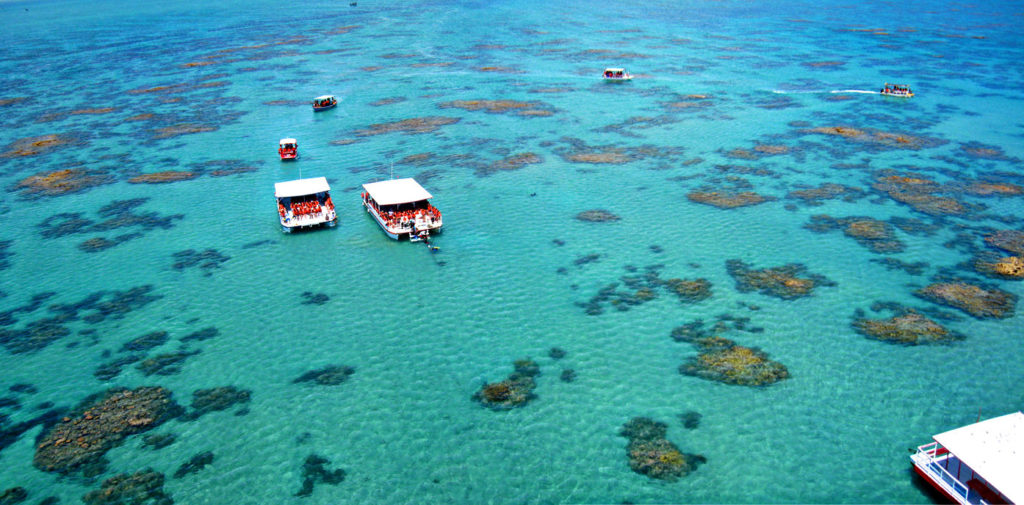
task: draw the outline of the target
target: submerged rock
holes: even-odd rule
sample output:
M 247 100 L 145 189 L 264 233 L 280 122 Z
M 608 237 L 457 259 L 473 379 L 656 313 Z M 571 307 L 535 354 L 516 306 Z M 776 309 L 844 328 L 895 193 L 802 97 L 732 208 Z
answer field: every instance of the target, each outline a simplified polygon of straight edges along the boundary
M 593 209 L 591 210 L 583 211 L 576 215 L 577 220 L 588 222 L 604 222 L 617 221 L 621 219 L 620 217 L 608 211 L 601 209 Z
M 322 456 L 314 454 L 310 454 L 306 459 L 303 465 L 302 472 L 303 481 L 302 486 L 295 496 L 300 497 L 307 497 L 312 494 L 316 483 L 324 483 L 332 485 L 336 485 L 342 482 L 346 476 L 346 472 L 342 469 L 328 470 L 325 466 L 331 462 Z
M 7 489 L 2 493 L 0 493 L 0 505 L 12 505 L 23 502 L 28 496 L 28 492 L 22 487 L 19 486 Z
M 88 398 L 62 420 L 40 436 L 33 461 L 34 466 L 41 470 L 66 474 L 82 470 L 87 474 L 104 466 L 103 455 L 110 449 L 117 446 L 128 436 L 149 430 L 180 414 L 181 410 L 172 398 L 171 392 L 161 387 L 142 387 L 132 390 L 116 388 Z
M 729 209 L 757 205 L 769 201 L 773 201 L 775 197 L 766 197 L 751 191 L 694 191 L 687 194 L 687 198 L 693 202 L 714 206 L 721 209 Z
M 994 287 L 987 288 L 963 282 L 941 282 L 932 284 L 915 292 L 916 295 L 933 302 L 957 308 L 979 319 L 990 318 L 1007 318 L 1013 316 L 1017 296 Z
M 700 353 L 684 362 L 679 368 L 680 373 L 701 378 L 735 385 L 760 386 L 771 384 L 789 377 L 787 368 L 782 364 L 768 358 L 767 354 L 758 349 L 741 346 L 728 339 L 717 336 L 711 336 L 698 339 L 692 342 L 700 349 Z
M 212 463 L 214 459 L 214 455 L 211 451 L 207 451 L 195 455 L 187 462 L 181 465 L 174 474 L 174 478 L 178 479 L 201 470 L 206 466 Z
M 532 393 L 536 386 L 533 377 L 539 375 L 539 366 L 531 360 L 517 360 L 514 365 L 516 370 L 501 382 L 484 384 L 480 390 L 473 395 L 473 399 L 480 402 L 483 406 L 496 410 L 505 410 L 524 406 L 536 396 Z
M 193 410 L 184 416 L 184 420 L 195 420 L 206 414 L 211 412 L 225 410 L 237 404 L 244 404 L 249 402 L 251 398 L 251 391 L 239 389 L 233 386 L 225 386 L 217 388 L 195 390 L 193 393 L 193 399 L 191 406 Z
M 161 354 L 151 358 L 145 359 L 136 366 L 145 376 L 156 375 L 173 375 L 179 373 L 185 361 L 191 356 L 198 354 L 201 351 L 180 351 L 172 353 Z
M 83 496 L 82 500 L 87 505 L 173 505 L 173 498 L 163 490 L 164 475 L 151 469 L 147 469 L 131 474 L 123 473 L 103 481 L 101 489 L 92 491 Z
M 871 338 L 889 342 L 912 345 L 947 342 L 962 339 L 963 336 L 949 330 L 938 323 L 911 309 L 902 314 L 886 319 L 856 319 L 853 323 L 854 330 Z
M 756 270 L 751 268 L 740 259 L 733 259 L 726 262 L 728 272 L 736 281 L 737 290 L 743 292 L 758 291 L 766 295 L 774 296 L 788 300 L 811 295 L 816 286 L 835 286 L 836 284 L 823 276 L 815 274 L 808 274 L 804 277 L 806 270 L 805 266 L 798 264 L 790 264 Z
M 630 440 L 627 446 L 630 468 L 635 472 L 653 478 L 673 482 L 695 470 L 699 465 L 706 462 L 706 458 L 700 455 L 682 453 L 677 446 L 665 438 L 667 425 L 645 417 L 636 417 L 627 422 L 619 433 Z
M 330 365 L 323 368 L 310 371 L 303 374 L 291 382 L 296 383 L 311 382 L 320 385 L 327 385 L 329 386 L 338 385 L 346 381 L 355 371 L 352 367 L 340 365 Z

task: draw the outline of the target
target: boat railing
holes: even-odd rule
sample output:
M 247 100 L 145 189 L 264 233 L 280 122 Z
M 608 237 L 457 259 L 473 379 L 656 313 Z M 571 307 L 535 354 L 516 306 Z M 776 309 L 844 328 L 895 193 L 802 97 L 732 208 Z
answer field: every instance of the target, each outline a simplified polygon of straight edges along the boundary
M 949 494 L 963 499 L 967 503 L 981 505 L 989 505 L 978 492 L 972 489 L 952 475 L 939 461 L 949 459 L 952 455 L 935 441 L 918 447 L 913 459 L 919 468 L 931 475 L 936 483 L 944 488 Z

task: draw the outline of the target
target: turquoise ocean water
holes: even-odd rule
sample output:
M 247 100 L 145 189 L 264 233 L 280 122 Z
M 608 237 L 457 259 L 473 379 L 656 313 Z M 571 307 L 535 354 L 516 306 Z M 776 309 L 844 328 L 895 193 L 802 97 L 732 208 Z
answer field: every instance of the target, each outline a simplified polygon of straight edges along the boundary
M 912 476 L 907 451 L 941 431 L 1024 408 L 1021 315 L 984 320 L 913 296 L 917 289 L 952 276 L 1021 296 L 1021 283 L 987 276 L 971 266 L 977 255 L 1000 254 L 983 239 L 1024 225 L 1024 150 L 1022 38 L 1024 7 L 1020 2 L 647 2 L 643 4 L 563 1 L 473 2 L 363 0 L 288 6 L 275 2 L 1 2 L 0 73 L 0 228 L 3 330 L 0 430 L 51 412 L 60 412 L 109 387 L 164 386 L 185 406 L 195 390 L 229 385 L 252 392 L 248 405 L 159 425 L 152 433 L 176 435 L 173 445 L 153 451 L 136 434 L 106 453 L 106 472 L 92 477 L 41 472 L 31 462 L 42 424 L 5 439 L 0 454 L 0 491 L 21 485 L 33 504 L 51 496 L 72 504 L 113 475 L 151 468 L 166 475 L 164 489 L 178 503 L 779 503 L 806 502 L 928 503 L 932 498 Z M 722 334 L 787 366 L 790 378 L 764 387 L 729 385 L 679 374 L 678 367 L 697 350 L 671 338 L 672 328 L 700 319 L 710 324 L 720 318 L 749 318 L 747 329 Z M 435 255 L 419 244 L 390 241 L 359 206 L 360 185 L 389 175 L 420 179 L 446 218 Z M 708 461 L 674 483 L 631 472 L 621 425 L 639 415 L 665 422 L 668 440 Z M 336 228 L 285 236 L 277 223 L 272 183 L 300 177 L 327 176 L 340 219 Z M 708 279 L 713 295 L 697 303 L 683 303 L 667 293 L 639 306 L 589 316 L 583 306 L 603 287 L 657 264 L 662 278 Z M 947 315 L 941 324 L 965 337 L 951 344 L 904 346 L 866 338 L 850 326 L 859 313 L 879 319 L 878 301 Z M 732 258 L 760 269 L 796 263 L 835 282 L 794 301 L 740 290 L 725 267 Z M 483 383 L 502 380 L 527 356 L 540 364 L 535 400 L 520 409 L 493 412 L 470 399 Z M 167 340 L 144 355 L 194 351 L 174 371 L 146 376 L 133 363 L 103 381 L 96 368 L 120 357 L 123 344 L 153 331 L 167 331 Z M 806 227 L 816 215 L 916 224 L 892 229 L 903 250 L 877 253 L 837 230 L 820 234 Z M 964 211 L 932 215 L 889 196 L 877 182 L 893 174 L 929 180 Z M 140 286 L 143 297 L 102 318 L 87 308 L 45 338 L 15 338 L 93 294 L 106 300 Z M 347 476 L 300 499 L 303 462 L 312 453 Z M 768 198 L 764 203 L 725 210 L 688 199 L 697 191 L 750 191 Z M 356 371 L 340 386 L 293 384 L 295 377 L 328 365 L 348 365 Z M 854 188 L 850 198 L 824 197 L 812 205 L 790 193 L 827 183 Z M 885 82 L 909 83 L 918 95 L 909 101 L 873 94 Z M 299 139 L 300 160 L 282 165 L 274 150 L 283 136 Z M 172 478 L 178 466 L 206 450 L 216 459 L 197 473 Z M 139 175 L 166 171 L 192 173 L 188 181 L 137 184 Z M 600 71 L 620 65 L 638 76 L 630 83 L 602 84 Z M 65 170 L 77 181 L 34 193 L 31 183 Z M 314 115 L 307 102 L 325 92 L 339 96 L 339 108 Z M 574 218 L 591 209 L 605 209 L 621 219 L 597 224 Z M 690 410 L 703 415 L 697 429 L 685 429 L 678 416 Z M 860 137 L 814 133 L 834 126 L 862 130 Z M 213 327 L 215 338 L 182 341 L 188 334 Z M 326 304 L 309 304 L 303 293 L 327 295 Z M 973 191 L 982 182 L 1011 191 Z M 573 382 L 559 380 L 563 368 L 577 372 Z M 548 356 L 553 346 L 568 352 L 560 361 Z

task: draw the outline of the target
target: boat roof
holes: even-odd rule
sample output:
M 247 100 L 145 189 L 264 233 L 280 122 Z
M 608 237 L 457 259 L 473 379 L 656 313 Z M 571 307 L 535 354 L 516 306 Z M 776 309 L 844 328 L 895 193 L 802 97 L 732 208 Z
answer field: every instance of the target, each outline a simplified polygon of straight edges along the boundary
M 285 138 L 280 140 L 280 144 L 297 144 L 297 140 L 293 138 Z
M 933 438 L 983 478 L 1012 503 L 1024 503 L 1024 481 L 1021 477 L 1021 470 L 1024 466 L 1024 413 L 1018 412 L 986 420 L 936 435 Z
M 390 205 L 420 201 L 432 198 L 432 195 L 428 192 L 417 182 L 411 178 L 405 178 L 403 179 L 395 179 L 365 184 L 364 183 L 363 187 L 373 200 L 379 205 Z
M 332 99 L 335 97 L 332 95 L 324 95 L 322 96 L 317 97 L 314 99 L 319 101 L 322 100 Z
M 280 198 L 304 196 L 329 191 L 330 188 L 325 177 L 317 177 L 315 178 L 307 178 L 275 183 L 275 197 Z
M 605 71 L 620 72 L 622 72 L 626 70 L 623 68 L 606 68 Z

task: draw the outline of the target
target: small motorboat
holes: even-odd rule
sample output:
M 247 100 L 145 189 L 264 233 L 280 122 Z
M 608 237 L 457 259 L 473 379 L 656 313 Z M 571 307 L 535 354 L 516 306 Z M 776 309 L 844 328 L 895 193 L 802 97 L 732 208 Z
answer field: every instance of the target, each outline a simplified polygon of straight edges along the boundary
M 326 95 L 317 97 L 313 100 L 312 105 L 314 111 L 322 111 L 330 109 L 335 107 L 338 102 L 336 98 L 332 95 Z
M 884 86 L 879 93 L 884 96 L 889 96 L 907 98 L 913 97 L 914 94 L 908 85 L 900 84 L 895 84 L 885 83 Z
M 280 139 L 278 152 L 282 160 L 294 160 L 297 156 L 297 143 L 296 139 L 290 138 Z
M 606 81 L 626 81 L 630 80 L 634 77 L 625 70 L 626 69 L 620 68 L 606 68 L 603 73 L 603 79 Z

